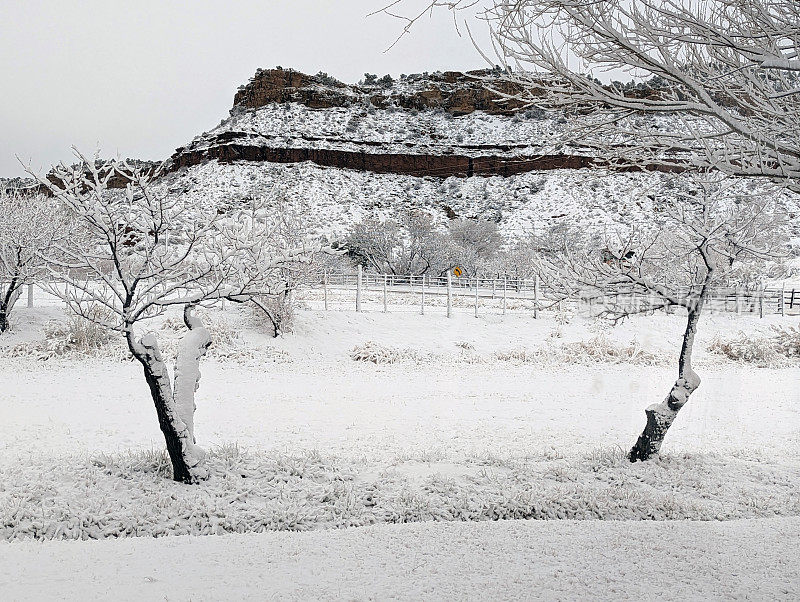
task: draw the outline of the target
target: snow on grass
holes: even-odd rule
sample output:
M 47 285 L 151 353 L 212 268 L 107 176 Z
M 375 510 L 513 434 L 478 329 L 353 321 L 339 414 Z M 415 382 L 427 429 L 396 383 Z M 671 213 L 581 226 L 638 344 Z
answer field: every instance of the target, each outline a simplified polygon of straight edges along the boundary
M 289 530 L 296 531 L 424 521 L 475 521 L 508 519 L 693 520 L 723 520 L 800 515 L 800 500 L 795 493 L 800 470 L 753 459 L 725 458 L 711 454 L 668 455 L 654 462 L 631 464 L 620 450 L 605 449 L 571 460 L 548 457 L 522 458 L 502 467 L 472 462 L 443 473 L 442 466 L 409 463 L 380 468 L 377 475 L 361 474 L 365 467 L 310 452 L 301 455 L 263 454 L 229 446 L 210 451 L 208 463 L 212 478 L 196 487 L 169 481 L 170 465 L 164 453 L 148 452 L 53 459 L 30 457 L 28 462 L 0 469 L 0 539 L 95 539 L 136 536 L 201 535 Z
M 800 359 L 800 327 L 773 325 L 771 333 L 767 336 L 749 334 L 741 331 L 735 335 L 717 335 L 708 347 L 709 351 L 714 354 L 725 357 L 735 362 L 754 365 L 759 367 L 776 368 L 792 366 L 797 364 Z
M 517 364 L 534 364 L 544 366 L 570 365 L 574 364 L 593 365 L 604 363 L 642 365 L 650 366 L 667 364 L 671 358 L 665 355 L 659 355 L 643 349 L 636 340 L 623 344 L 614 343 L 605 334 L 598 334 L 586 341 L 578 341 L 566 343 L 558 343 L 551 339 L 546 340 L 541 346 L 531 349 L 520 347 L 496 351 L 489 356 L 478 354 L 470 343 L 455 343 L 460 351 L 447 354 L 420 353 L 412 348 L 390 347 L 371 341 L 353 347 L 349 356 L 355 361 L 377 364 L 391 364 L 407 362 L 418 364 L 424 363 L 444 365 L 456 363 L 479 364 L 506 362 Z
M 30 318 L 39 311 L 23 311 L 21 321 L 24 325 L 21 336 L 4 337 L 0 342 L 0 357 L 19 358 L 30 358 L 38 360 L 98 358 L 116 361 L 133 361 L 133 357 L 120 333 L 106 329 L 95 323 L 76 315 L 64 316 L 63 312 L 50 308 L 39 315 L 51 318 L 38 324 Z M 244 362 L 291 362 L 288 352 L 269 348 L 250 346 L 240 338 L 241 312 L 232 313 L 238 325 L 233 326 L 219 309 L 211 311 L 201 311 L 199 315 L 211 335 L 213 344 L 206 355 L 221 361 Z M 152 321 L 144 327 L 155 332 L 162 353 L 169 358 L 175 358 L 181 338 L 188 332 L 182 317 L 174 313 L 163 319 Z M 18 321 L 15 315 L 12 321 Z

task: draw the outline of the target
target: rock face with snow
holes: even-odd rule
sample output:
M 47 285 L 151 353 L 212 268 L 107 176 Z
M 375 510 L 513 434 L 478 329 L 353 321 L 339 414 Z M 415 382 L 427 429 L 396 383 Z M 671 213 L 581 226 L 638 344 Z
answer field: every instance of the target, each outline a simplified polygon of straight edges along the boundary
M 313 162 L 317 165 L 370 172 L 433 177 L 509 176 L 532 171 L 589 167 L 597 162 L 594 158 L 573 152 L 543 154 L 543 147 L 563 124 L 563 118 L 547 117 L 539 110 L 524 110 L 520 101 L 504 99 L 499 92 L 511 94 L 519 90 L 487 71 L 465 73 L 451 72 L 406 76 L 397 81 L 384 78 L 359 85 L 346 85 L 323 74 L 312 76 L 281 68 L 260 71 L 236 93 L 230 117 L 176 152 L 168 164 L 174 170 L 212 160 L 229 162 L 241 160 L 280 163 Z
M 234 104 L 239 107 L 256 109 L 275 103 L 296 102 L 312 108 L 334 108 L 367 101 L 378 109 L 394 106 L 409 110 L 442 109 L 455 116 L 465 115 L 477 111 L 510 116 L 523 105 L 518 101 L 505 99 L 499 94 L 514 94 L 520 91 L 516 85 L 498 80 L 489 88 L 481 78 L 492 77 L 493 71 L 483 70 L 464 73 L 452 71 L 402 77 L 399 82 L 384 78 L 359 85 L 347 85 L 324 74 L 311 76 L 289 69 L 279 69 L 258 70 L 250 82 L 239 89 L 234 99 Z
M 554 146 L 568 119 L 559 113 L 523 108 L 498 96 L 492 89 L 514 92 L 491 71 L 464 73 L 449 72 L 391 78 L 369 78 L 357 85 L 347 85 L 324 74 L 313 76 L 281 68 L 259 71 L 237 92 L 228 118 L 182 147 L 166 162 L 161 186 L 172 194 L 188 195 L 193 203 L 225 206 L 256 196 L 277 195 L 303 215 L 311 229 L 333 237 L 346 231 L 352 223 L 369 216 L 386 217 L 408 208 L 425 209 L 443 225 L 450 218 L 478 218 L 494 220 L 510 239 L 562 221 L 603 227 L 647 221 L 652 217 L 655 189 L 662 190 L 673 175 L 658 172 L 614 173 L 585 168 L 602 165 L 602 161 L 573 147 Z M 651 127 L 670 128 L 668 117 L 654 116 L 643 118 Z

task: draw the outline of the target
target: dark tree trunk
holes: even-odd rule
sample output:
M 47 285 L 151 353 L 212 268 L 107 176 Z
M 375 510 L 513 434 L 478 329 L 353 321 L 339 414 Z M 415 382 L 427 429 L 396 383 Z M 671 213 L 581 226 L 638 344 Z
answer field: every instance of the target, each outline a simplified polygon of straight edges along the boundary
M 130 351 L 143 367 L 144 375 L 150 390 L 155 407 L 160 428 L 165 439 L 167 450 L 172 464 L 174 480 L 186 483 L 192 483 L 191 471 L 184 457 L 182 441 L 175 427 L 175 423 L 170 413 L 169 408 L 172 402 L 172 391 L 160 351 L 154 340 L 147 340 L 147 336 L 138 342 L 133 341 L 132 336 L 128 336 L 128 342 Z
M 273 311 L 260 301 L 253 299 L 252 301 L 256 307 L 260 309 L 269 321 L 273 331 L 272 334 L 273 338 L 277 338 L 282 334 L 281 323 L 278 311 Z
M 184 339 L 176 361 L 174 391 L 170 382 L 169 375 L 154 335 L 146 335 L 136 342 L 130 329 L 126 336 L 130 351 L 143 367 L 145 378 L 150 390 L 173 469 L 173 480 L 185 483 L 196 483 L 208 475 L 202 465 L 205 453 L 195 445 L 193 428 L 194 394 L 199 379 L 198 364 L 211 342 L 208 332 L 197 319 L 189 316 L 186 321 L 191 330 Z
M 8 330 L 10 326 L 10 315 L 12 310 L 22 291 L 22 283 L 14 276 L 4 294 L 0 298 L 0 334 Z
M 631 462 L 647 460 L 658 454 L 667 433 L 681 408 L 688 402 L 690 396 L 700 385 L 700 378 L 693 370 L 691 364 L 692 349 L 705 295 L 702 293 L 696 307 L 690 308 L 679 361 L 679 372 L 678 377 L 666 399 L 660 403 L 651 405 L 646 410 L 647 423 L 642 433 L 629 453 L 629 458 Z

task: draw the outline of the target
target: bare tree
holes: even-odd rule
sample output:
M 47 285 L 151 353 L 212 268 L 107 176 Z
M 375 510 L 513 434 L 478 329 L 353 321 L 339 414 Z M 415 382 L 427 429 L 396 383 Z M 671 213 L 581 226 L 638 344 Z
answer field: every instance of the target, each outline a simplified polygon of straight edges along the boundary
M 451 263 L 458 265 L 474 276 L 480 271 L 489 270 L 493 267 L 492 260 L 497 256 L 505 241 L 495 222 L 477 219 L 459 219 L 448 222 L 448 231 L 452 249 L 450 254 L 453 258 Z M 447 266 L 445 271 L 451 267 Z
M 429 10 L 440 7 L 468 16 L 468 21 L 481 20 L 489 29 L 493 49 L 480 49 L 489 62 L 501 62 L 506 68 L 498 76 L 516 85 L 517 94 L 509 95 L 530 105 L 568 110 L 583 117 L 571 121 L 558 143 L 569 142 L 601 150 L 602 160 L 651 165 L 658 162 L 686 167 L 715 168 L 729 174 L 765 177 L 795 185 L 800 172 L 800 142 L 797 125 L 800 120 L 800 3 L 790 0 L 488 0 L 435 0 L 426 4 L 426 10 L 410 15 L 397 14 L 405 0 L 397 0 L 383 11 L 405 19 L 404 33 Z M 610 81 L 613 77 L 633 78 L 629 84 Z M 657 117 L 662 115 L 672 116 L 667 124 Z
M 493 263 L 495 270 L 498 274 L 504 275 L 515 280 L 523 280 L 533 278 L 539 271 L 541 257 L 543 253 L 540 244 L 540 237 L 535 235 L 527 235 L 514 240 L 508 247 L 499 252 Z M 545 239 L 551 241 L 561 240 L 556 236 L 549 236 Z
M 588 235 L 583 229 L 564 232 L 559 251 L 545 254 L 543 273 L 550 286 L 559 289 L 565 298 L 588 293 L 603 297 L 605 304 L 604 315 L 618 322 L 634 314 L 675 307 L 686 309 L 687 320 L 679 354 L 677 378 L 665 400 L 646 409 L 647 424 L 629 455 L 631 461 L 646 460 L 657 454 L 669 428 L 680 410 L 700 384 L 700 378 L 692 368 L 692 352 L 701 315 L 713 289 L 727 284 L 741 266 L 749 262 L 762 262 L 779 256 L 785 240 L 785 217 L 774 195 L 742 195 L 742 184 L 718 175 L 689 178 L 685 186 L 672 191 L 669 197 L 659 198 L 661 210 L 649 229 L 621 228 L 615 231 Z
M 308 248 L 285 248 L 274 236 L 279 227 L 259 205 L 228 212 L 203 211 L 181 198 L 156 194 L 151 183 L 152 174 L 120 161 L 92 162 L 76 151 L 78 163 L 69 167 L 61 163 L 44 179 L 29 171 L 77 216 L 77 226 L 49 258 L 49 273 L 62 284 L 52 287 L 78 315 L 123 334 L 131 353 L 142 365 L 169 453 L 175 480 L 193 484 L 208 475 L 203 465 L 204 451 L 196 445 L 194 430 L 195 393 L 200 377 L 199 362 L 212 342 L 211 335 L 193 311 L 198 304 L 226 298 L 241 303 L 273 294 L 274 271 L 308 260 Z M 182 306 L 187 333 L 180 343 L 172 383 L 155 334 L 137 332 L 143 323 L 173 306 Z M 128 184 L 123 191 L 108 189 L 109 179 L 120 178 Z
M 44 255 L 48 254 L 55 242 L 65 235 L 67 223 L 64 213 L 53 199 L 41 194 L 22 194 L 18 192 L 0 191 L 0 334 L 8 329 L 10 315 L 25 285 L 34 283 L 45 271 Z
M 233 302 L 252 303 L 270 324 L 274 338 L 291 331 L 294 314 L 294 291 L 303 285 L 318 282 L 320 272 L 345 252 L 332 249 L 324 240 L 315 241 L 299 212 L 289 209 L 285 203 L 278 203 L 263 198 L 250 200 L 251 206 L 246 209 L 256 220 L 269 228 L 269 232 L 264 231 L 258 232 L 258 245 L 239 245 L 244 249 L 237 264 L 237 273 L 262 284 L 261 288 L 270 291 L 265 293 L 228 296 Z M 276 264 L 273 258 L 282 256 L 286 249 L 299 249 L 302 253 L 292 255 L 292 261 L 286 261 Z M 252 232 L 247 232 L 247 236 L 252 236 Z
M 486 86 L 515 105 L 561 110 L 570 116 L 551 150 L 568 144 L 594 154 L 600 164 L 649 169 L 656 167 L 707 174 L 710 170 L 733 176 L 759 177 L 797 191 L 800 168 L 800 3 L 784 0 L 431 0 L 421 12 L 403 15 L 404 0 L 396 0 L 380 11 L 404 19 L 403 35 L 431 10 L 443 8 L 465 16 L 468 33 L 476 20 L 488 27 L 492 48 L 478 48 L 490 64 L 498 62 L 504 66 L 485 78 Z M 698 321 L 710 288 L 731 274 L 725 260 L 736 266 L 744 255 L 757 256 L 770 244 L 771 227 L 748 223 L 746 214 L 702 210 L 694 203 L 672 206 L 675 240 L 692 269 L 663 274 L 667 283 L 659 284 L 646 271 L 658 268 L 658 262 L 641 263 L 657 249 L 671 247 L 643 239 L 594 260 L 593 264 L 578 260 L 585 283 L 599 289 L 627 287 L 632 291 L 652 293 L 665 306 L 684 306 L 689 316 L 679 364 L 679 378 L 666 401 L 648 409 L 648 424 L 630 458 L 642 460 L 656 453 L 676 414 L 700 382 L 691 367 L 691 352 Z M 681 257 L 670 250 L 659 261 Z M 633 80 L 626 84 L 614 81 L 615 76 Z M 679 284 L 686 287 L 686 295 L 677 295 Z M 497 86 L 498 79 L 509 85 Z
M 441 267 L 448 262 L 449 256 L 445 234 L 436 228 L 432 218 L 422 211 L 408 211 L 403 213 L 396 219 L 388 219 L 384 221 L 374 218 L 369 218 L 354 225 L 346 240 L 345 245 L 353 257 L 378 272 L 402 275 L 419 275 L 445 271 L 452 266 Z

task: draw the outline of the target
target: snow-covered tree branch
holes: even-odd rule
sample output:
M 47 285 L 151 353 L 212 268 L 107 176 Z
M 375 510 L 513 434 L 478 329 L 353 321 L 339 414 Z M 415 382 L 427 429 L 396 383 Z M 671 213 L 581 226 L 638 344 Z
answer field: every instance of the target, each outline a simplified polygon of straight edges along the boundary
M 746 195 L 742 183 L 718 174 L 681 178 L 680 184 L 669 191 L 655 191 L 659 213 L 649 228 L 623 228 L 593 235 L 577 230 L 565 232 L 557 251 L 544 255 L 542 272 L 549 285 L 566 297 L 582 293 L 602 298 L 606 317 L 618 321 L 635 314 L 661 309 L 681 308 L 686 311 L 687 321 L 679 353 L 677 378 L 666 400 L 647 408 L 647 425 L 629 455 L 631 461 L 646 460 L 658 453 L 667 431 L 680 410 L 700 384 L 700 378 L 692 367 L 692 353 L 698 325 L 706 303 L 715 287 L 737 284 L 743 266 L 753 262 L 761 265 L 782 255 L 786 245 L 786 216 L 776 195 Z
M 729 174 L 764 177 L 795 185 L 800 171 L 800 142 L 797 126 L 800 116 L 800 4 L 789 0 L 513 0 L 492 0 L 488 2 L 435 0 L 427 8 L 447 8 L 457 15 L 469 15 L 465 29 L 475 28 L 476 20 L 489 27 L 493 48 L 478 48 L 490 62 L 499 62 L 508 68 L 502 76 L 520 91 L 514 97 L 531 105 L 565 110 L 574 116 L 558 143 L 598 149 L 605 161 L 652 166 L 656 163 L 679 164 L 681 168 L 718 169 Z M 404 31 L 408 30 L 425 12 L 405 17 Z M 395 16 L 404 2 L 394 2 L 388 10 Z M 476 4 L 483 7 L 476 18 Z
M 44 258 L 67 234 L 67 219 L 56 202 L 41 194 L 10 193 L 0 190 L 0 334 L 9 328 L 9 317 L 26 284 L 33 284 L 44 275 L 46 268 Z
M 193 311 L 198 304 L 226 299 L 242 303 L 278 293 L 277 272 L 295 269 L 309 262 L 314 250 L 308 244 L 290 249 L 281 235 L 281 220 L 260 203 L 225 211 L 203 211 L 183 199 L 159 193 L 151 181 L 154 175 L 121 161 L 93 161 L 76 151 L 77 164 L 55 166 L 46 179 L 30 173 L 73 213 L 78 221 L 70 237 L 58 243 L 49 257 L 48 272 L 54 283 L 50 288 L 78 314 L 123 334 L 133 356 L 142 364 L 177 480 L 189 483 L 204 479 L 203 452 L 194 442 L 194 397 L 200 375 L 199 362 L 212 342 L 210 334 Z M 173 306 L 182 306 L 187 330 L 176 359 L 173 384 L 154 333 L 140 333 L 142 324 Z M 120 177 L 128 184 L 124 190 L 109 190 L 108 183 L 111 177 Z

